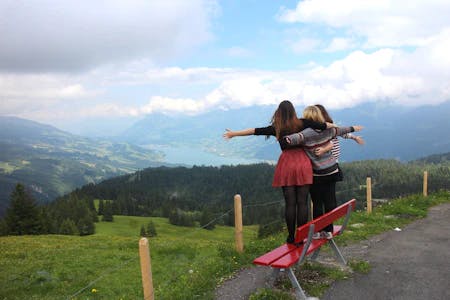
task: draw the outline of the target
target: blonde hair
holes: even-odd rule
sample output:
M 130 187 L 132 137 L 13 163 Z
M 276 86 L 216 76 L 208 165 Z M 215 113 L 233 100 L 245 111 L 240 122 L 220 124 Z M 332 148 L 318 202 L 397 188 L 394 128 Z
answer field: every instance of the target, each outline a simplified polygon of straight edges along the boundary
M 325 119 L 320 110 L 317 106 L 309 106 L 305 108 L 303 112 L 303 117 L 306 119 L 312 120 L 318 122 L 324 123 L 325 121 Z

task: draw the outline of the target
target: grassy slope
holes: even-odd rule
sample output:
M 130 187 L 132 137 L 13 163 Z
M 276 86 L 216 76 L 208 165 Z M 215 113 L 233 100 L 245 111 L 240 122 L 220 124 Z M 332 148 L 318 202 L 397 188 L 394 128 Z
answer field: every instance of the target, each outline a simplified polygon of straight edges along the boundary
M 146 224 L 150 218 L 137 217 L 115 216 L 113 223 L 97 223 L 97 233 L 91 236 L 81 237 L 53 235 L 41 236 L 20 236 L 0 238 L 0 299 L 142 299 L 142 289 L 138 250 L 139 233 L 141 224 Z M 232 248 L 234 236 L 233 228 L 218 226 L 213 232 L 201 229 L 178 227 L 168 224 L 167 220 L 162 218 L 151 218 L 155 224 L 158 236 L 150 239 L 150 246 L 154 287 L 157 298 L 171 299 L 196 298 L 210 298 L 213 290 L 222 274 L 228 274 L 239 266 L 238 261 L 231 265 L 220 257 L 220 249 Z M 255 239 L 256 227 L 245 227 L 245 240 Z M 92 289 L 98 291 L 93 294 Z
M 150 218 L 116 216 L 114 223 L 97 223 L 97 233 L 91 236 L 81 237 L 51 235 L 37 236 L 0 237 L 0 299 L 143 299 L 138 251 L 139 232 L 141 224 L 146 224 Z M 196 228 L 187 228 L 172 226 L 164 218 L 151 218 L 155 224 L 158 236 L 150 239 L 150 246 L 154 287 L 157 299 L 212 299 L 215 286 L 234 271 L 246 265 L 250 265 L 253 258 L 281 244 L 285 237 L 284 233 L 262 240 L 256 240 L 256 226 L 244 227 L 245 253 L 240 255 L 233 250 L 234 228 L 218 226 L 213 232 Z M 375 208 L 373 214 L 368 215 L 364 212 L 356 212 L 352 215 L 351 223 L 345 235 L 338 237 L 340 244 L 365 239 L 380 232 L 403 226 L 417 218 L 424 217 L 429 206 L 450 201 L 450 193 L 443 192 L 424 198 L 417 195 L 396 200 L 389 204 Z M 351 227 L 356 223 L 363 223 L 362 227 Z

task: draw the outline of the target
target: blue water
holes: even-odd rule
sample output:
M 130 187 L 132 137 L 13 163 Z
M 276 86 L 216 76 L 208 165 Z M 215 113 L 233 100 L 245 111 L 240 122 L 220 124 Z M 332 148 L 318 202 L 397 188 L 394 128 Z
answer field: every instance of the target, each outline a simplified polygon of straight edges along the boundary
M 199 148 L 180 146 L 182 147 L 164 146 L 158 146 L 152 145 L 149 149 L 161 151 L 165 154 L 164 162 L 175 164 L 193 165 L 202 166 L 215 166 L 228 165 L 249 164 L 262 162 L 262 160 L 255 159 L 242 157 L 229 157 L 205 151 L 205 150 Z

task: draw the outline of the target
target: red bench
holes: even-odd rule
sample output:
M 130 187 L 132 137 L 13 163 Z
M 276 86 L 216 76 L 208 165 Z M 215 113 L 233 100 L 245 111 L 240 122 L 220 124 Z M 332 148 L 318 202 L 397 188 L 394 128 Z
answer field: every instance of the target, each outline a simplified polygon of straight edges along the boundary
M 342 234 L 348 222 L 351 213 L 355 208 L 356 200 L 352 199 L 329 212 L 317 218 L 298 228 L 296 233 L 295 244 L 285 244 L 255 259 L 253 263 L 259 265 L 272 267 L 274 271 L 272 279 L 277 277 L 281 269 L 285 269 L 290 280 L 296 291 L 298 299 L 306 299 L 306 296 L 294 274 L 291 267 L 295 264 L 300 265 L 308 255 L 312 253 L 312 259 L 316 259 L 322 245 L 328 243 L 341 263 L 345 265 L 348 264 L 342 255 L 333 238 L 331 239 L 312 239 L 313 234 L 320 231 L 328 225 L 344 217 L 346 218 L 341 226 L 334 225 L 333 233 L 333 237 Z

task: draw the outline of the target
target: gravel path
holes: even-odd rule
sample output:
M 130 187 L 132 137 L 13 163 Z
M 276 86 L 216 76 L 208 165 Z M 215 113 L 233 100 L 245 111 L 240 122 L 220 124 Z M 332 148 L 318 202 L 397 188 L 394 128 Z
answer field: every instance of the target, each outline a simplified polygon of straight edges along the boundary
M 340 248 L 344 256 L 348 259 L 352 258 L 368 260 L 372 267 L 370 274 L 358 274 L 347 280 L 335 282 L 322 298 L 323 300 L 330 299 L 362 299 L 366 300 L 377 299 L 450 299 L 450 292 L 447 281 L 450 276 L 450 226 L 450 205 L 449 203 L 431 208 L 427 217 L 408 225 L 400 231 L 391 231 L 375 236 L 368 240 L 345 247 Z M 216 300 L 235 300 L 246 299 L 260 288 L 267 287 L 267 280 L 271 272 L 270 268 L 258 266 L 254 266 L 241 270 L 230 279 L 224 282 L 216 291 Z M 331 253 L 322 251 L 318 260 L 329 262 Z

